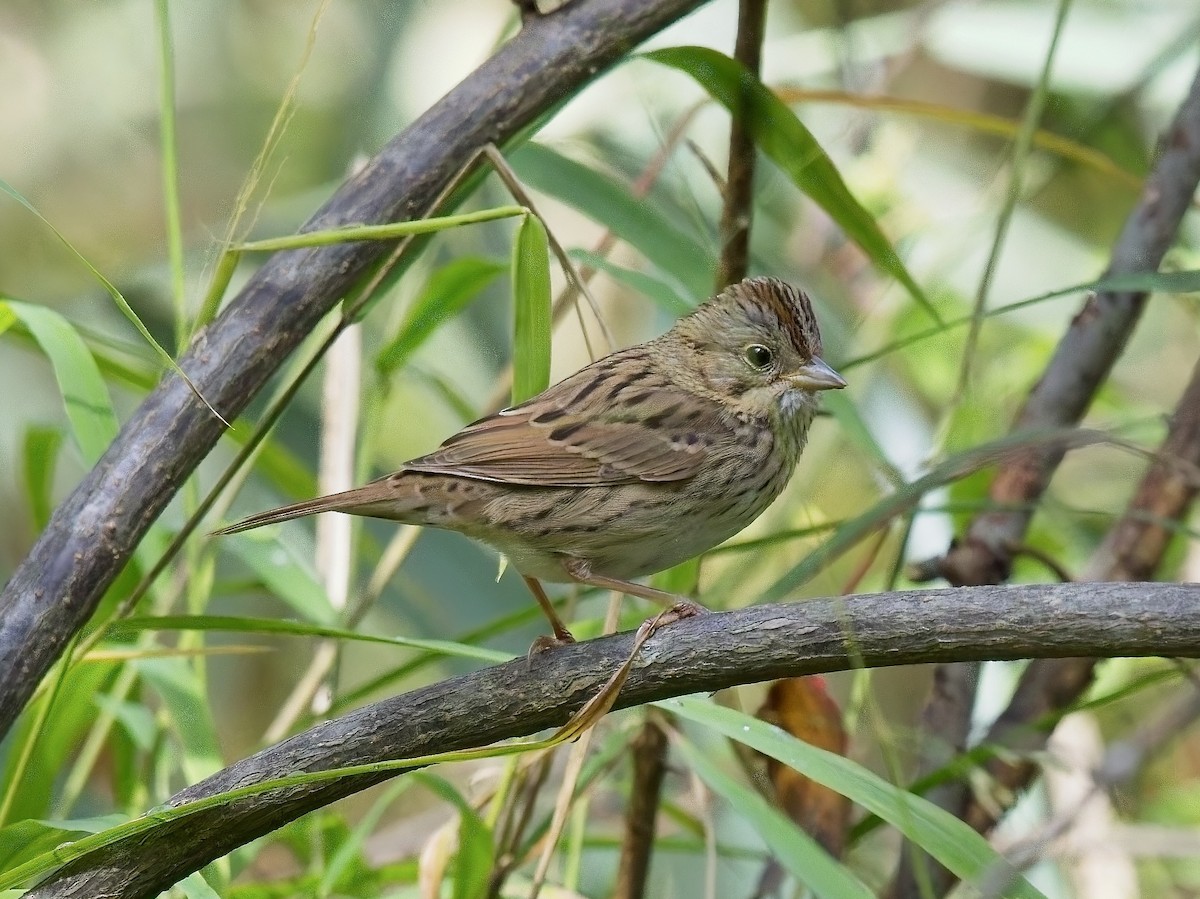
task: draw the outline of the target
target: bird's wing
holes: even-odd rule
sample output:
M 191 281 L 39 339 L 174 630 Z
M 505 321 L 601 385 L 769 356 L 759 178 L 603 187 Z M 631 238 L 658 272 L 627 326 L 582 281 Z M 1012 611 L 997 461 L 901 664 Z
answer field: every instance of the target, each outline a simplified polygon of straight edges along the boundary
M 481 419 L 448 439 L 437 451 L 405 464 L 406 469 L 506 483 L 539 486 L 595 486 L 639 482 L 667 482 L 688 479 L 699 470 L 717 437 L 731 430 L 720 410 L 653 374 L 636 377 L 608 360 L 601 360 L 521 405 Z

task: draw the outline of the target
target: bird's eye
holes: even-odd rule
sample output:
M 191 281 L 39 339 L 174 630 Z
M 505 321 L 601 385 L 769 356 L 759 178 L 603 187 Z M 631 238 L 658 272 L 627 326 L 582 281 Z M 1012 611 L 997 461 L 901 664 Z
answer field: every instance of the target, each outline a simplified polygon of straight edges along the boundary
M 767 347 L 760 344 L 751 344 L 744 348 L 743 353 L 743 357 L 747 363 L 756 369 L 764 370 L 770 367 L 774 360 L 774 353 Z

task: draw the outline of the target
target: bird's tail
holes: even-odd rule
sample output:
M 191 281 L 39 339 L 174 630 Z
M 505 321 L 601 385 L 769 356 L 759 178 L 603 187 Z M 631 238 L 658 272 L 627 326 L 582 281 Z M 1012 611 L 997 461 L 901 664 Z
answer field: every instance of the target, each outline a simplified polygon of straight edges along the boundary
M 212 536 L 223 536 L 318 513 L 332 511 L 404 521 L 415 520 L 411 514 L 420 501 L 417 491 L 404 490 L 403 479 L 393 476 L 350 490 L 276 508 L 253 515 L 231 525 L 212 532 Z

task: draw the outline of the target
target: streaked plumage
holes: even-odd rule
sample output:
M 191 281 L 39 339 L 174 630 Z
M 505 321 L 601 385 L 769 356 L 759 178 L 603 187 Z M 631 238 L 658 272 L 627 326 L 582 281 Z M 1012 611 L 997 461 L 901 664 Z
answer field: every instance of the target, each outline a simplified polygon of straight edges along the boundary
M 431 454 L 412 460 L 395 473 L 357 489 L 257 514 L 217 533 L 230 533 L 324 511 L 338 511 L 454 530 L 498 548 L 527 580 L 623 582 L 670 567 L 717 545 L 752 522 L 784 489 L 803 448 L 821 391 L 846 385 L 821 359 L 821 338 L 807 295 L 776 278 L 754 278 L 735 284 L 685 317 L 663 336 L 602 358 L 526 402 L 468 425 Z M 648 596 L 648 589 L 628 584 L 629 592 Z

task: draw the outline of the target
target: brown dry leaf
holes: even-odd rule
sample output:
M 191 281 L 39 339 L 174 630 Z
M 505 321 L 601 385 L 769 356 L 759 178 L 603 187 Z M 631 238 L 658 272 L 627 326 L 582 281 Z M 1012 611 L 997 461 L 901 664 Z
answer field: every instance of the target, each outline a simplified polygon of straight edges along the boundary
M 846 753 L 847 738 L 842 723 L 841 711 L 828 692 L 825 680 L 821 675 L 777 680 L 771 687 L 766 700 L 756 715 L 761 719 L 776 725 L 806 743 L 842 755 Z M 813 781 L 774 759 L 767 758 L 767 771 L 779 805 L 793 820 L 835 857 L 840 857 L 844 849 L 848 828 L 850 804 L 846 797 Z

